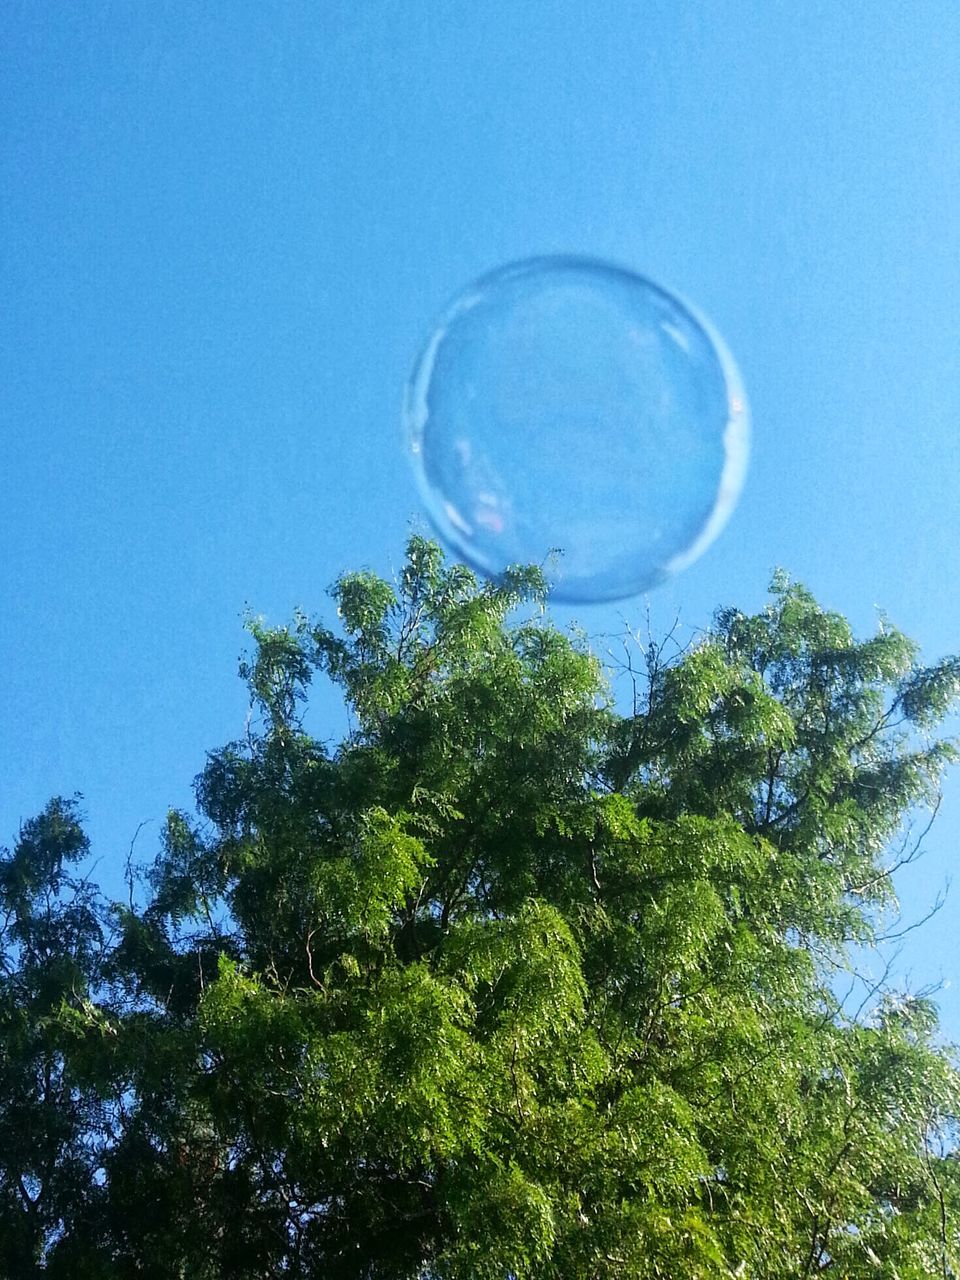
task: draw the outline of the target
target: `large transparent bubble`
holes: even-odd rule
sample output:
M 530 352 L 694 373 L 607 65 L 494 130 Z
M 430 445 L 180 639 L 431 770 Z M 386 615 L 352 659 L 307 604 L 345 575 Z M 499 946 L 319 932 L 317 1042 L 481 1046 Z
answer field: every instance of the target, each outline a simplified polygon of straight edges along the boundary
M 406 392 L 405 425 L 421 492 L 436 529 L 453 551 L 486 576 L 497 577 L 511 563 L 546 564 L 556 600 L 609 601 L 639 593 L 693 562 L 717 536 L 736 503 L 744 479 L 749 445 L 749 415 L 737 370 L 717 334 L 685 304 L 647 279 L 602 262 L 567 257 L 534 259 L 504 267 L 476 282 L 452 302 L 422 351 Z

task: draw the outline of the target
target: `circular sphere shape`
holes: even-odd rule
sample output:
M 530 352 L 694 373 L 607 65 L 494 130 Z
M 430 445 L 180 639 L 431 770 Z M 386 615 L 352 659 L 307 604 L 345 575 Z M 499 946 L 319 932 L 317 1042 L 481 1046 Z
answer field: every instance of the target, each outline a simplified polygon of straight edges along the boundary
M 575 602 L 608 601 L 640 593 L 693 562 L 717 536 L 736 504 L 744 479 L 749 449 L 749 414 L 738 372 L 717 333 L 685 303 L 639 275 L 603 262 L 573 257 L 543 257 L 502 267 L 468 287 L 449 306 L 422 350 L 407 388 L 404 415 L 409 449 L 428 514 L 442 539 L 473 568 L 494 579 L 512 564 L 547 565 L 553 599 Z

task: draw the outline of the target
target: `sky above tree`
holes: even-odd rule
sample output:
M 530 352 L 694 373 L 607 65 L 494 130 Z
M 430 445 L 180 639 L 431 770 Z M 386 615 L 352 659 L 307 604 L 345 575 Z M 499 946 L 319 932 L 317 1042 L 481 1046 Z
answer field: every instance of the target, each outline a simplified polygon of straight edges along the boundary
M 82 791 L 99 877 L 121 893 L 123 862 L 139 825 L 138 852 L 150 856 L 168 805 L 185 805 L 207 750 L 241 733 L 248 702 L 236 672 L 244 607 L 281 622 L 299 605 L 316 612 L 343 569 L 398 570 L 409 526 L 423 520 L 398 425 L 404 383 L 433 318 L 464 283 L 505 261 L 540 253 L 585 253 L 620 262 L 690 297 L 714 320 L 737 358 L 751 399 L 754 457 L 738 512 L 704 559 L 646 600 L 555 611 L 600 638 L 645 625 L 693 634 L 720 604 L 758 608 L 779 565 L 868 635 L 881 609 L 933 659 L 960 647 L 960 608 L 953 569 L 960 512 L 960 234 L 954 214 L 960 197 L 960 13 L 951 0 L 849 5 L 748 0 L 684 3 L 413 4 L 402 1 L 150 6 L 94 0 L 78 8 L 7 0 L 0 17 L 5 60 L 0 83 L 0 235 L 5 299 L 0 320 L 0 477 L 3 702 L 0 837 L 6 843 L 53 792 Z M 907 924 L 932 905 L 960 847 L 960 779 L 951 784 L 922 863 L 900 882 Z M 899 966 L 915 985 L 950 979 L 960 900 L 949 900 L 931 930 L 909 936 Z M 949 987 L 939 995 L 948 1034 L 960 1038 L 960 997 Z M 343 716 L 332 697 L 319 735 L 339 738 Z

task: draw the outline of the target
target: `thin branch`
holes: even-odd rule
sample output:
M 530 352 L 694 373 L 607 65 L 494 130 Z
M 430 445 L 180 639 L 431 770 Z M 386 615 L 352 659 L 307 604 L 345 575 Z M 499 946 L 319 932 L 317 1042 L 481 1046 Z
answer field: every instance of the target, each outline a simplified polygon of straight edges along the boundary
M 878 992 L 886 989 L 887 983 L 894 966 L 900 957 L 903 949 L 899 948 L 886 960 L 883 973 L 879 979 L 870 983 L 867 992 L 853 1016 L 853 1022 L 857 1024 L 864 1010 Z
M 312 928 L 307 935 L 305 942 L 305 949 L 307 958 L 308 972 L 311 980 L 315 986 L 321 990 L 325 989 L 322 982 L 316 977 L 313 967 L 313 961 L 311 945 L 312 939 L 317 930 Z
M 858 886 L 851 886 L 848 891 L 854 894 L 862 895 L 881 882 L 890 878 L 895 872 L 912 863 L 921 855 L 923 842 L 929 833 L 938 814 L 942 801 L 942 794 L 938 794 L 936 801 L 932 808 L 930 816 L 923 829 L 908 852 L 904 852 L 909 841 L 909 835 L 902 843 L 901 852 L 890 866 L 880 870 L 876 876 Z
M 941 1255 L 941 1267 L 944 1280 L 950 1280 L 951 1274 L 948 1255 L 947 1220 L 947 1214 L 945 1200 L 942 1186 L 934 1170 L 930 1151 L 925 1136 L 921 1134 L 924 1159 L 928 1174 L 936 1192 L 939 1209 L 939 1219 Z
M 526 1117 L 522 1104 L 520 1096 L 519 1086 L 516 1073 L 516 1064 L 518 1052 L 518 1042 L 515 1038 L 513 1046 L 513 1054 L 511 1059 L 510 1068 L 511 1075 L 514 1091 L 515 1101 L 519 1118 L 521 1123 L 525 1121 Z
M 882 935 L 876 940 L 880 944 L 900 939 L 920 928 L 925 924 L 942 909 L 946 902 L 949 889 L 949 882 L 945 888 L 939 891 L 935 903 L 925 915 L 900 931 Z
M 589 867 L 591 875 L 591 879 L 598 898 L 602 903 L 602 890 L 598 878 L 595 852 L 592 846 L 589 851 Z
M 131 912 L 135 910 L 133 901 L 134 885 L 133 856 L 136 842 L 143 828 L 153 820 L 147 818 L 139 823 L 131 840 L 124 867 L 124 877 L 128 887 L 128 902 Z

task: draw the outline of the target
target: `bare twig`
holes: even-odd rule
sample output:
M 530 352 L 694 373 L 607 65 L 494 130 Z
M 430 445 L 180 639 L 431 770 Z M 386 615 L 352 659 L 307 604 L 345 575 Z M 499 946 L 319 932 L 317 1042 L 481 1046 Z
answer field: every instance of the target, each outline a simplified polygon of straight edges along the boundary
M 147 818 L 139 823 L 131 840 L 125 863 L 124 874 L 128 889 L 128 901 L 131 912 L 135 909 L 133 900 L 134 886 L 133 856 L 136 842 L 143 828 L 153 820 Z
M 949 889 L 949 882 L 938 892 L 937 897 L 933 905 L 926 914 L 903 929 L 893 933 L 884 934 L 877 939 L 878 944 L 895 941 L 904 937 L 923 926 L 942 909 L 946 902 Z
M 908 851 L 909 835 L 905 838 L 893 863 L 879 871 L 877 875 L 860 885 L 850 887 L 849 892 L 862 895 L 883 881 L 890 878 L 895 872 L 912 863 L 922 854 L 922 846 L 938 814 L 942 801 L 942 793 L 937 798 L 932 808 L 930 816 L 923 829 Z

